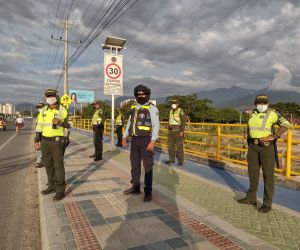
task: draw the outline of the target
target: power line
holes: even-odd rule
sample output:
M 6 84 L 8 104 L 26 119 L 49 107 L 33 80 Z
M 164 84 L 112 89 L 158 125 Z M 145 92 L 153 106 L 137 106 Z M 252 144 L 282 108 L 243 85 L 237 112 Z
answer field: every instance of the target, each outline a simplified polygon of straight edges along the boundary
M 57 19 L 60 6 L 61 2 L 61 0 L 60 0 L 58 5 L 55 17 L 55 20 L 53 24 L 52 35 L 53 35 L 56 24 Z M 46 65 L 46 69 L 47 71 L 49 61 L 50 53 L 52 47 L 52 43 L 50 41 L 49 45 L 47 57 L 46 63 L 45 67 Z M 48 78 L 50 76 L 48 75 L 47 75 Z M 49 74 L 49 72 L 47 73 Z
M 114 0 L 105 11 L 102 15 L 97 17 L 97 22 L 95 23 L 94 24 L 92 29 L 79 47 L 73 54 L 70 58 L 69 64 L 67 65 L 71 66 L 80 56 L 89 46 L 103 31 L 104 30 L 108 28 L 113 24 L 131 8 L 136 4 L 138 0 L 136 0 L 128 6 L 128 3 L 132 0 L 128 0 L 122 3 L 122 0 L 117 3 L 116 4 L 116 0 Z M 57 89 L 62 79 L 62 75 L 61 74 L 57 83 Z M 97 14 L 92 18 L 94 19 L 99 13 L 98 11 Z M 101 25 L 101 20 L 102 22 L 102 28 Z
M 51 72 L 52 74 L 55 65 L 56 64 L 56 60 L 58 53 L 58 51 L 60 47 L 60 43 L 59 42 L 56 48 L 56 52 L 54 58 L 53 64 L 52 65 L 50 73 Z M 60 23 L 58 27 L 62 27 L 61 26 L 64 19 L 65 11 L 69 0 L 67 0 L 65 6 L 63 10 L 63 12 Z M 49 80 L 53 81 L 51 80 L 54 78 L 53 73 L 50 78 Z M 61 33 L 59 37 L 62 37 L 63 33 L 63 27 Z M 59 32 L 59 28 L 58 28 L 57 35 L 58 37 Z

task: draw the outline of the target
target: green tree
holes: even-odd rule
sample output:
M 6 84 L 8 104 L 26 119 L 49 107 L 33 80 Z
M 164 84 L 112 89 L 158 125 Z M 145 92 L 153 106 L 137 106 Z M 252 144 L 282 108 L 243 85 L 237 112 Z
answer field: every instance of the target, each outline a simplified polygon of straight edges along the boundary
M 129 119 L 130 110 L 131 112 L 131 106 L 136 102 L 133 100 L 131 100 L 129 101 L 121 107 L 121 111 L 127 121 L 128 117 Z
M 242 114 L 238 111 L 232 108 L 227 108 L 225 109 L 221 109 L 217 111 L 218 115 L 218 119 L 217 122 L 224 123 L 236 123 L 240 121 L 240 116 Z
M 92 118 L 94 113 L 94 109 L 92 105 L 87 105 L 89 106 L 83 107 L 82 112 L 82 118 L 85 119 L 90 119 Z M 107 118 L 111 118 L 111 107 L 107 104 L 104 102 L 100 100 L 99 100 L 95 102 L 100 102 L 102 105 Z
M 269 105 L 271 108 L 277 111 L 287 119 L 290 119 L 292 115 L 293 118 L 300 118 L 300 104 L 299 104 L 295 102 L 289 102 L 285 103 L 279 102 L 278 103 Z

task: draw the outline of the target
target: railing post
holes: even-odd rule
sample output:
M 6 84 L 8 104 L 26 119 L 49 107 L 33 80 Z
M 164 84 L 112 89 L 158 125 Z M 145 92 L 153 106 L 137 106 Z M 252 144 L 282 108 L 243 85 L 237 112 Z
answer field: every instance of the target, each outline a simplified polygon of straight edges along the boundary
M 221 127 L 219 126 L 217 126 L 217 160 L 220 160 L 220 151 L 221 137 Z
M 290 177 L 291 171 L 291 162 L 292 140 L 292 129 L 290 128 L 288 128 L 287 136 L 286 151 L 286 177 Z

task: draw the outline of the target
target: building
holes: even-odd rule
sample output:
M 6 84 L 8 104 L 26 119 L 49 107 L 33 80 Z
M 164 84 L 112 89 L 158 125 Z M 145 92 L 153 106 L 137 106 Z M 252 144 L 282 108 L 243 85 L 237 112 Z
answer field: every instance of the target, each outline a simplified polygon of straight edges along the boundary
M 0 113 L 2 113 L 6 115 L 11 115 L 15 114 L 15 105 L 11 103 L 6 103 L 4 104 L 0 104 Z
M 125 105 L 129 102 L 131 101 L 135 101 L 135 99 L 128 99 L 122 102 L 120 102 L 120 107 L 124 106 Z M 150 100 L 151 103 L 156 106 L 156 100 Z

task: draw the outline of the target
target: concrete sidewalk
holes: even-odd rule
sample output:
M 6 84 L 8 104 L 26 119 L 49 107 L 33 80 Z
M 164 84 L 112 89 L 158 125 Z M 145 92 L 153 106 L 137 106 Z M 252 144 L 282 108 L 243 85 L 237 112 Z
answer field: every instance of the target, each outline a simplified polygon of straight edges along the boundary
M 104 160 L 96 164 L 88 156 L 93 153 L 92 141 L 88 135 L 73 131 L 70 145 L 66 153 L 65 161 L 67 185 L 67 197 L 60 202 L 53 202 L 52 195 L 40 196 L 40 211 L 42 242 L 43 249 L 169 249 L 275 249 L 276 247 L 284 249 L 300 249 L 300 218 L 283 210 L 274 209 L 270 214 L 260 214 L 253 206 L 241 205 L 234 201 L 237 195 L 232 190 L 180 169 L 167 167 L 156 163 L 154 173 L 154 184 L 153 201 L 147 204 L 142 201 L 143 195 L 124 196 L 123 191 L 130 186 L 130 169 L 129 156 L 127 150 L 119 150 L 111 153 L 105 145 Z M 46 187 L 46 177 L 44 169 L 39 169 L 39 192 Z

